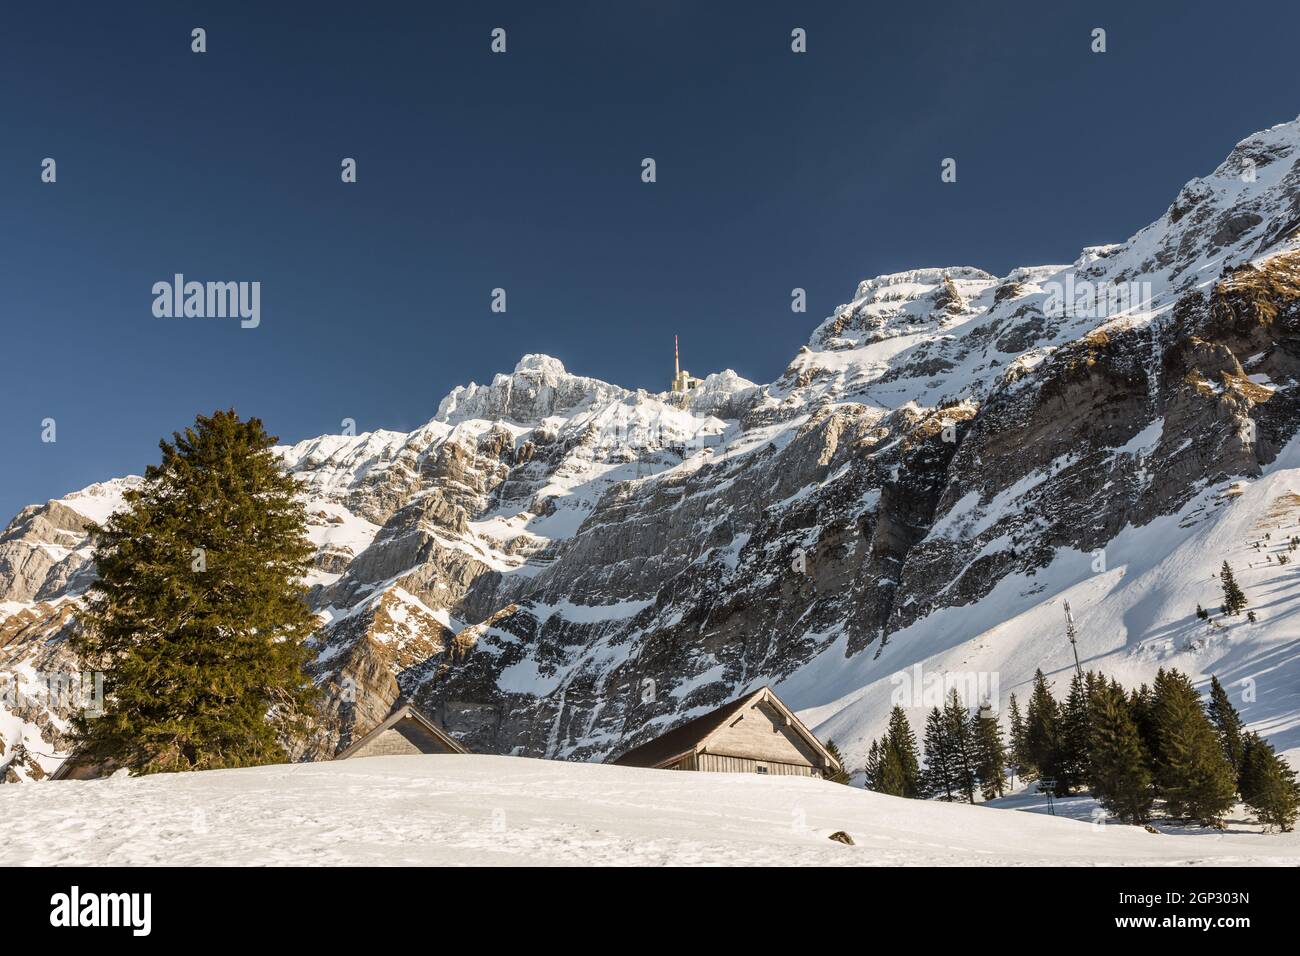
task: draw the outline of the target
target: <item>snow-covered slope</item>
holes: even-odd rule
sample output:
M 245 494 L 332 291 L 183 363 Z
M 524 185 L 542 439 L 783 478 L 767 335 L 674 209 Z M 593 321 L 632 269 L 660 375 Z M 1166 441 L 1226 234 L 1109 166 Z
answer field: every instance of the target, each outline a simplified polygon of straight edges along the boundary
M 1215 673 L 1229 690 L 1250 729 L 1260 731 L 1300 767 L 1300 579 L 1287 541 L 1300 533 L 1300 440 L 1296 439 L 1257 480 L 1207 487 L 1176 513 L 1160 517 L 1141 527 L 1126 527 L 1095 554 L 1062 547 L 1035 574 L 1009 574 L 977 605 L 944 608 L 893 634 L 879 655 L 860 654 L 847 661 L 833 648 L 790 677 L 780 688 L 792 701 L 825 701 L 801 714 L 855 754 L 883 731 L 887 712 L 896 700 L 904 706 L 917 727 L 948 687 L 956 686 L 968 699 L 988 689 L 990 697 L 1004 702 L 1012 692 L 1025 702 L 1035 670 L 1042 667 L 1063 697 L 1074 668 L 1073 652 L 1065 637 L 1064 602 L 1069 601 L 1079 633 L 1078 655 L 1084 668 L 1101 670 L 1131 687 L 1150 680 L 1158 667 L 1175 667 L 1202 680 Z M 1219 570 L 1224 559 L 1231 564 L 1259 619 L 1221 616 Z M 1195 617 L 1198 605 L 1213 611 L 1209 622 Z
M 899 671 L 948 674 L 1006 698 L 1040 666 L 1058 677 L 1072 660 L 1062 636 L 1062 600 L 1072 603 L 1087 663 L 1136 684 L 1165 662 L 1231 682 L 1244 717 L 1286 751 L 1300 747 L 1292 581 L 1298 565 L 1279 563 L 1279 536 L 1290 536 L 1300 456 L 1300 120 L 1248 136 L 1212 174 L 1185 185 L 1163 216 L 1124 243 L 1086 248 L 1072 265 L 1023 266 L 999 278 L 971 266 L 917 269 L 861 281 L 852 300 L 820 323 L 777 381 L 760 386 L 723 371 L 686 394 L 636 392 L 571 372 L 549 355 L 525 355 L 512 372 L 454 389 L 418 430 L 313 438 L 278 450 L 301 483 L 318 551 L 310 598 L 322 621 L 315 668 L 327 702 L 307 757 L 328 756 L 383 716 L 399 694 L 415 700 L 476 751 L 600 761 L 740 693 L 770 682 L 856 765 L 882 724 Z M 0 538 L 0 671 L 77 666 L 61 650 L 90 573 L 85 525 L 111 508 L 127 478 L 22 511 Z M 27 698 L 1 727 L 0 776 L 26 780 L 54 767 L 63 751 L 65 711 Z M 1259 623 L 1196 620 L 1195 607 L 1217 608 L 1214 574 L 1225 558 L 1239 571 Z
M 730 865 L 1136 865 L 1141 864 L 1300 865 L 1300 836 L 1245 833 L 1175 836 L 1028 813 L 898 799 L 812 779 L 660 771 L 489 756 L 412 756 L 38 785 L 0 789 L 0 841 L 4 862 L 13 865 Z M 853 846 L 828 839 L 837 830 L 849 833 Z

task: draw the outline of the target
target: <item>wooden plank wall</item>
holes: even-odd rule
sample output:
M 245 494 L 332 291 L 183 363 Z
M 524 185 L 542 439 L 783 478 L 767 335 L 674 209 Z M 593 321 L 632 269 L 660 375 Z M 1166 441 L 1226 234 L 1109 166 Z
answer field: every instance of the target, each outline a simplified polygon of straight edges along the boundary
M 702 772 L 756 773 L 760 762 L 766 767 L 768 775 L 815 776 L 814 768 L 808 765 L 794 764 L 775 761 L 759 761 L 755 759 L 708 753 L 698 755 L 697 768 Z

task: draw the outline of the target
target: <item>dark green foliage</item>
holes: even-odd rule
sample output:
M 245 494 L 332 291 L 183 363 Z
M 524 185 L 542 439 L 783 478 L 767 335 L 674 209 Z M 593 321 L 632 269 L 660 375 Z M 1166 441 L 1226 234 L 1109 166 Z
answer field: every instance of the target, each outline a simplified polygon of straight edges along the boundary
M 943 720 L 951 758 L 951 792 L 970 803 L 975 803 L 976 777 L 976 759 L 973 727 L 970 713 L 962 702 L 956 689 L 952 689 L 944 708 Z
M 1010 694 L 1009 699 L 1009 733 L 1010 737 L 1009 762 L 1013 773 L 1028 781 L 1033 779 L 1036 774 L 1036 770 L 1028 756 L 1026 727 L 1015 694 Z
M 1210 699 L 1207 710 L 1209 718 L 1216 730 L 1221 748 L 1232 766 L 1234 774 L 1240 774 L 1244 749 L 1243 726 L 1240 716 L 1216 676 L 1212 675 Z
M 1142 684 L 1137 690 L 1130 692 L 1128 702 L 1131 717 L 1140 737 L 1144 750 L 1152 762 L 1158 759 L 1159 745 L 1156 729 L 1154 707 L 1154 694 L 1148 685 Z
M 1127 823 L 1145 823 L 1149 818 L 1154 796 L 1148 757 L 1131 714 L 1128 700 L 1118 683 L 1113 682 L 1108 685 L 1099 684 L 1089 696 L 1090 719 L 1089 785 L 1102 806 Z
M 307 539 L 305 513 L 295 497 L 297 486 L 270 450 L 274 443 L 257 418 L 242 422 L 232 410 L 198 417 L 194 426 L 161 443 L 161 464 L 147 468 L 144 485 L 125 494 L 126 507 L 93 531 L 98 574 L 74 647 L 87 667 L 105 672 L 105 715 L 74 721 L 80 752 L 89 759 L 111 761 L 139 773 L 246 766 L 287 760 L 284 742 L 304 736 L 314 690 L 303 669 L 309 656 L 304 644 L 317 625 L 299 581 L 309 571 L 313 549 Z
M 888 791 L 897 795 L 912 798 L 919 796 L 921 791 L 920 760 L 916 738 L 905 712 L 901 706 L 895 705 L 891 710 L 887 733 L 884 739 L 882 753 L 882 765 L 888 764 L 889 770 L 889 779 L 895 788 Z
M 1056 780 L 1060 771 L 1058 755 L 1060 750 L 1060 709 L 1047 686 L 1043 673 L 1040 668 L 1035 674 L 1033 687 L 1028 706 L 1025 728 L 1025 746 L 1027 759 L 1037 771 L 1039 776 Z M 1058 783 L 1056 795 L 1063 795 Z
M 869 748 L 864 769 L 865 775 L 865 787 L 870 790 L 878 791 L 880 782 L 880 747 L 878 742 L 873 738 Z
M 981 708 L 973 723 L 973 742 L 975 758 L 975 772 L 983 798 L 987 800 L 1002 796 L 1005 788 L 1006 766 L 1006 749 L 997 715 L 991 708 Z
M 1186 676 L 1173 669 L 1166 671 L 1162 669 L 1157 675 L 1154 685 L 1154 717 L 1158 747 L 1155 759 L 1157 785 L 1166 803 L 1166 812 L 1172 817 L 1197 819 L 1208 824 L 1216 822 L 1235 802 L 1236 779 L 1231 766 L 1221 750 L 1213 728 L 1202 707 L 1199 696 Z
M 949 801 L 953 800 L 953 785 L 955 777 L 953 752 L 943 713 L 936 707 L 928 714 L 924 736 L 924 747 L 925 765 L 922 777 L 922 791 L 924 796 L 935 797 Z
M 1072 678 L 1069 694 L 1060 715 L 1057 749 L 1055 759 L 1056 794 L 1067 794 L 1084 786 L 1087 780 L 1090 733 L 1087 695 L 1083 678 L 1077 671 Z
M 1241 793 L 1243 801 L 1256 815 L 1260 823 L 1288 832 L 1293 829 L 1300 809 L 1300 788 L 1296 782 L 1296 773 L 1278 756 L 1271 745 L 1254 733 L 1244 738 L 1241 777 Z
M 828 739 L 825 745 L 826 749 L 835 759 L 839 764 L 840 769 L 825 778 L 830 782 L 848 785 L 851 776 L 844 764 L 843 758 L 833 740 L 834 739 Z
M 1221 585 L 1223 593 L 1222 612 L 1227 615 L 1234 615 L 1245 609 L 1247 605 L 1247 599 L 1236 582 L 1232 571 L 1227 561 L 1224 561 L 1220 574 Z

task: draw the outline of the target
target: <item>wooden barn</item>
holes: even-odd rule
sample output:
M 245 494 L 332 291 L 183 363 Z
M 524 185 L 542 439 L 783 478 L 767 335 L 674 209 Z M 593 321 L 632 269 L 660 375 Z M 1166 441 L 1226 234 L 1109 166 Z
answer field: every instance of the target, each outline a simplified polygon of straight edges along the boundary
M 827 777 L 840 770 L 839 763 L 796 716 L 766 687 L 723 705 L 621 755 L 613 763 L 617 765 L 677 770 Z
M 344 759 L 363 757 L 417 754 L 468 754 L 468 749 L 415 707 L 407 703 L 396 708 L 384 721 L 356 740 L 333 759 Z

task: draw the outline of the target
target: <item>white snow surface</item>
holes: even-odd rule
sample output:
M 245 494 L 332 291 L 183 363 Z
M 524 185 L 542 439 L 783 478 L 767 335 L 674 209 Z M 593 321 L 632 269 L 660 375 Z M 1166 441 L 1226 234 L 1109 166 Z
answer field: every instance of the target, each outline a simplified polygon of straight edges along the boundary
M 1091 823 L 1033 813 L 895 798 L 810 778 L 676 772 L 498 756 L 442 755 L 387 757 L 82 782 L 62 781 L 0 788 L 0 865 L 847 865 L 1132 865 L 1149 864 L 1300 865 L 1300 835 L 1238 832 L 1209 835 L 1152 834 L 1139 827 Z M 840 829 L 852 836 L 854 847 L 828 839 Z

